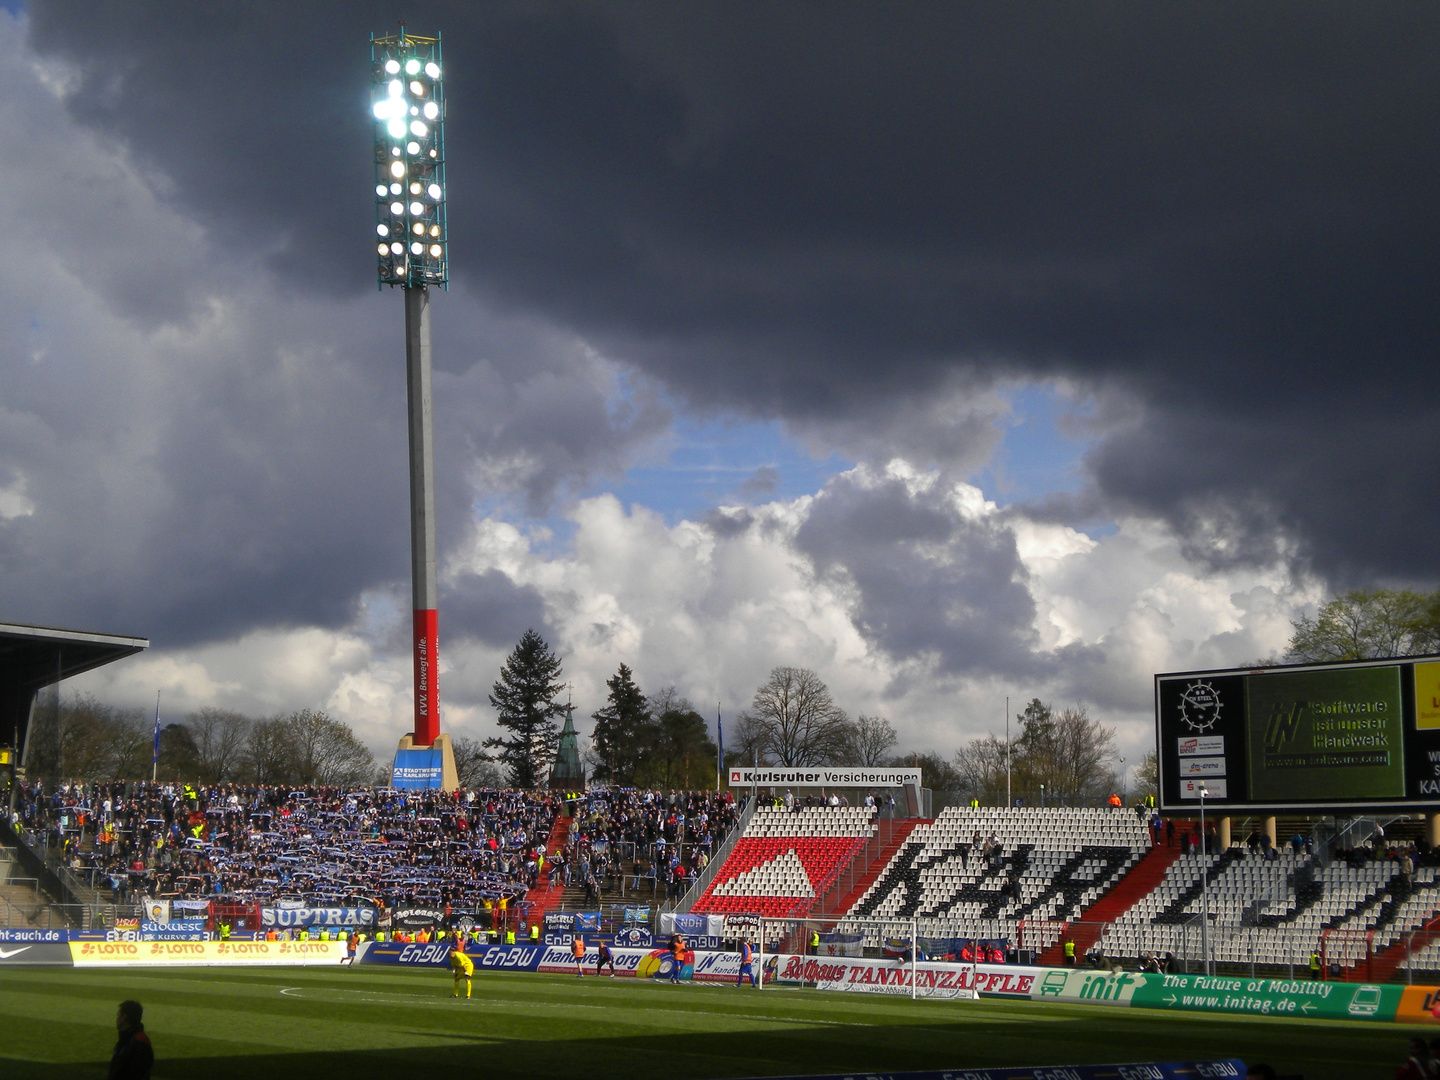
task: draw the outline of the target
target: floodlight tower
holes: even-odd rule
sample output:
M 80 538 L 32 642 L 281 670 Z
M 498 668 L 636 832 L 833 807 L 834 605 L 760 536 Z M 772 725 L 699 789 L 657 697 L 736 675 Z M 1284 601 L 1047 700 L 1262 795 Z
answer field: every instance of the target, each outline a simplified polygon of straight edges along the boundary
M 403 23 L 397 35 L 371 38 L 375 216 L 378 287 L 399 287 L 404 297 L 409 430 L 413 621 L 414 732 L 401 741 L 400 752 L 435 747 L 434 768 L 443 772 L 416 786 L 453 787 L 454 766 L 448 738 L 439 733 L 436 553 L 429 290 L 432 286 L 448 290 L 448 245 L 446 205 L 443 74 L 440 37 L 428 38 L 406 34 Z M 397 754 L 396 778 L 402 775 Z

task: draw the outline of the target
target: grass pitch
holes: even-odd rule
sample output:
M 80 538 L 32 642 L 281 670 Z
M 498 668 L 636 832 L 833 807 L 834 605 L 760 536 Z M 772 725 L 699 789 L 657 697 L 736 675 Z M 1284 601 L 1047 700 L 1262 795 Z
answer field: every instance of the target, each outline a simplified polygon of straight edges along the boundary
M 0 968 L 0 1076 L 10 1080 L 63 1080 L 104 1077 L 113 1040 L 116 1003 L 130 996 L 141 1001 L 158 1058 L 154 1076 L 179 1080 L 279 1079 L 356 1080 L 477 1075 L 490 1080 L 671 1080 L 998 1066 L 1238 1057 L 1249 1062 L 1263 1060 L 1310 1080 L 1388 1078 L 1403 1059 L 1410 1030 L 1396 1025 L 1166 1014 L 1144 1010 L 995 1000 L 941 1001 L 797 990 L 742 990 L 710 984 L 673 986 L 643 980 L 476 972 L 473 999 L 452 1000 L 450 975 L 442 969 L 86 969 Z

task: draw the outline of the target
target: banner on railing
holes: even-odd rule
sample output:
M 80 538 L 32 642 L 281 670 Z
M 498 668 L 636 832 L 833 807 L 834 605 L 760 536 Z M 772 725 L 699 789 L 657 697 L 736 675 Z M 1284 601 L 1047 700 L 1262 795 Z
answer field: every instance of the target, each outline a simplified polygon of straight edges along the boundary
M 372 908 L 324 907 L 296 907 L 279 906 L 262 908 L 261 915 L 263 928 L 296 928 L 316 926 L 351 927 L 370 927 L 376 924 L 376 911 Z M 445 912 L 439 911 L 439 921 L 443 921 Z M 433 919 L 423 925 L 432 925 L 437 921 Z M 395 923 L 407 928 L 409 924 Z
M 686 937 L 709 937 L 719 939 L 723 938 L 725 933 L 725 917 L 721 915 L 707 915 L 673 912 L 660 914 L 660 932 L 662 936 L 680 934 Z
M 170 919 L 170 899 L 147 899 L 142 902 L 146 920 L 152 923 L 168 923 Z

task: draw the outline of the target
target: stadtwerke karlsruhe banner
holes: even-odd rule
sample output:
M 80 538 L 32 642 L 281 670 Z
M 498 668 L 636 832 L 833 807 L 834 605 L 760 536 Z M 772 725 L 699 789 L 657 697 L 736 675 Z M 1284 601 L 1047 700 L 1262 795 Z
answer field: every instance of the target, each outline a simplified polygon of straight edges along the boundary
M 1195 812 L 1203 788 L 1206 806 L 1229 810 L 1282 810 L 1304 807 L 1430 809 L 1440 806 L 1440 657 L 1161 674 L 1154 677 L 1161 809 Z

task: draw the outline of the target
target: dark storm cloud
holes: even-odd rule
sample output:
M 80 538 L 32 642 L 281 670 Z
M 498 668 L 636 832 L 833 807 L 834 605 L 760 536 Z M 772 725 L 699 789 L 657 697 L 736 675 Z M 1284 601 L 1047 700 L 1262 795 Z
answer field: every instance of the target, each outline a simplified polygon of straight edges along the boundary
M 1034 631 L 1035 610 L 1012 532 L 987 521 L 968 518 L 955 507 L 943 483 L 915 493 L 897 478 L 865 483 L 850 473 L 833 479 L 815 500 L 794 541 L 797 548 L 808 555 L 821 577 L 837 576 L 842 588 L 852 584 L 857 598 L 851 614 L 858 628 L 897 659 L 933 658 L 939 671 L 950 673 L 1017 673 L 1030 668 L 1036 643 Z
M 1440 9 L 1432 5 L 1088 4 L 411 4 L 406 12 L 415 33 L 443 27 L 447 44 L 455 267 L 465 280 L 503 305 L 537 313 L 637 361 L 689 400 L 850 431 L 884 425 L 901 444 L 911 419 L 943 387 L 1062 375 L 1089 386 L 1121 386 L 1140 403 L 1139 420 L 1104 437 L 1091 462 L 1097 506 L 1163 515 L 1219 561 L 1273 550 L 1278 525 L 1301 557 L 1335 577 L 1433 575 L 1440 413 L 1429 387 L 1440 336 L 1440 205 L 1433 196 L 1440 169 Z M 85 5 L 34 3 L 35 46 L 80 65 L 74 115 L 125 140 L 176 180 L 176 196 L 230 242 L 270 253 L 271 264 L 301 287 L 336 292 L 364 287 L 368 165 L 364 32 L 390 28 L 393 5 Z M 965 448 L 934 445 L 936 457 L 966 458 Z
M 528 629 L 535 628 L 548 637 L 554 636 L 546 621 L 543 598 L 533 586 L 519 586 L 502 571 L 491 569 L 481 574 L 467 573 L 460 575 L 443 589 L 440 602 L 444 615 L 443 632 L 447 638 L 475 639 L 494 647 L 508 647 Z

